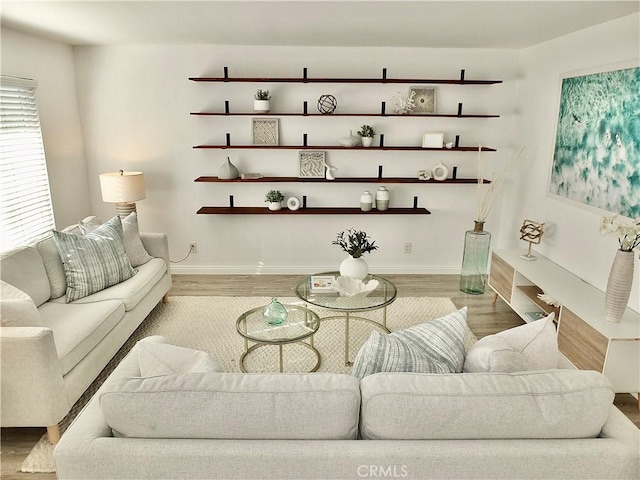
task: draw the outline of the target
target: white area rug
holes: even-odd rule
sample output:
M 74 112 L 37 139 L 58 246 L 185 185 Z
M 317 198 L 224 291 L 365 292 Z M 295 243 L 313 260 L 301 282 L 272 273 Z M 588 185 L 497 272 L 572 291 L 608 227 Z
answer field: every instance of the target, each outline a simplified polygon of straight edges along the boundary
M 96 391 L 99 386 L 137 340 L 152 335 L 163 335 L 171 344 L 206 351 L 223 364 L 225 371 L 240 372 L 239 359 L 244 350 L 244 341 L 236 331 L 236 320 L 244 311 L 269 304 L 271 297 L 177 297 L 170 297 L 169 303 L 158 305 L 87 392 L 78 402 L 63 423 L 62 430 L 67 426 Z M 431 320 L 457 310 L 449 298 L 401 297 L 387 307 L 387 328 L 394 331 Z M 322 322 L 314 340 L 322 360 L 318 372 L 350 373 L 351 367 L 345 366 L 344 359 L 345 324 L 343 319 L 330 319 Z M 32 450 L 21 466 L 21 472 L 54 472 L 53 448 L 44 435 Z M 312 368 L 316 360 L 315 354 L 305 347 L 292 344 L 284 346 L 284 372 L 305 372 Z M 252 352 L 244 362 L 250 372 L 278 372 L 278 346 L 267 346 Z M 352 362 L 359 349 L 375 327 L 367 323 L 351 320 L 350 325 L 350 343 L 349 358 Z M 378 322 L 382 321 L 382 310 L 357 314 Z M 282 297 L 278 299 L 284 304 L 305 305 L 301 300 L 291 297 Z M 322 318 L 334 314 L 324 309 L 310 307 Z M 476 340 L 470 332 L 469 344 Z

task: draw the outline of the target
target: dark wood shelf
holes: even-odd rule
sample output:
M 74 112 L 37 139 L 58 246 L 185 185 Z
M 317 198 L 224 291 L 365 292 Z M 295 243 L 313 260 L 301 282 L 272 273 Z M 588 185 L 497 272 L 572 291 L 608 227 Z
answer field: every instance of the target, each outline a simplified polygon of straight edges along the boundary
M 263 214 L 268 215 L 338 215 L 351 214 L 374 215 L 426 215 L 432 213 L 424 208 L 393 208 L 383 211 L 379 211 L 374 209 L 368 212 L 363 212 L 360 208 L 344 207 L 313 207 L 302 208 L 294 211 L 284 208 L 276 211 L 272 211 L 266 207 L 201 207 L 196 214 L 215 215 L 259 215 Z
M 247 112 L 230 113 L 218 112 L 191 112 L 190 115 L 199 116 L 287 116 L 298 116 L 329 117 L 343 116 L 348 117 L 389 117 L 420 118 L 429 117 L 452 118 L 499 118 L 501 115 L 493 114 L 407 114 L 357 113 L 334 113 L 330 114 L 314 113 L 295 113 L 291 112 L 283 113 L 277 113 L 273 112 L 269 113 Z
M 352 147 L 348 147 L 332 145 L 317 145 L 315 146 L 301 145 L 212 145 L 195 145 L 193 149 L 255 149 L 292 150 L 354 150 L 377 151 L 431 151 L 454 152 L 454 151 L 475 152 L 479 151 L 477 147 L 454 147 L 450 149 L 444 148 L 425 148 L 418 146 L 391 146 L 375 147 L 377 146 L 365 147 L 360 146 Z M 482 147 L 482 151 L 487 152 L 495 152 L 496 148 Z
M 455 79 L 427 79 L 405 78 L 314 78 L 292 77 L 273 77 L 269 78 L 257 77 L 189 77 L 189 81 L 200 82 L 222 82 L 229 83 L 233 82 L 250 83 L 348 83 L 383 84 L 387 83 L 392 84 L 407 84 L 411 83 L 420 84 L 441 84 L 464 85 L 489 85 L 502 83 L 502 80 L 477 80 Z
M 447 179 L 442 181 L 432 180 L 419 180 L 418 178 L 396 177 L 385 177 L 381 178 L 375 177 L 344 177 L 333 180 L 327 180 L 323 178 L 276 177 L 264 177 L 257 179 L 220 179 L 215 176 L 200 176 L 193 181 L 198 182 L 223 183 L 227 182 L 246 183 L 274 183 L 278 182 L 299 183 L 366 183 L 413 184 L 441 184 L 445 183 L 450 184 L 478 184 L 477 179 L 467 179 L 463 178 Z M 489 180 L 485 179 L 482 183 L 489 184 Z

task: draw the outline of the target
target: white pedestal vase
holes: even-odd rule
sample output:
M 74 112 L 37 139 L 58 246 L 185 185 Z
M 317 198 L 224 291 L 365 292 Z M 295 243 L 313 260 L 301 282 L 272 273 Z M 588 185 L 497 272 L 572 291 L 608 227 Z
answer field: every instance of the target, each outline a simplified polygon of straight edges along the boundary
M 341 275 L 362 280 L 368 275 L 368 266 L 366 262 L 362 257 L 356 258 L 350 256 L 343 260 L 340 266 L 340 273 Z
M 634 267 L 634 252 L 630 251 L 618 250 L 613 262 L 608 280 L 605 298 L 605 317 L 607 321 L 619 323 L 626 309 L 632 287 Z

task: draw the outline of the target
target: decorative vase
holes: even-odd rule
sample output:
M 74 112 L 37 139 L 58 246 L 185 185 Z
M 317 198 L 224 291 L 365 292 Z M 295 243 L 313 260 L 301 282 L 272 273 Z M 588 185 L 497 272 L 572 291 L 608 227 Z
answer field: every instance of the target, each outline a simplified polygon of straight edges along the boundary
M 282 207 L 281 202 L 268 202 L 268 209 L 272 211 L 276 211 L 281 210 Z
M 239 170 L 231 163 L 229 157 L 227 157 L 227 161 L 221 165 L 218 171 L 218 179 L 237 179 L 240 175 Z
M 376 210 L 382 211 L 389 209 L 390 196 L 389 192 L 385 186 L 381 186 L 376 192 Z
M 286 321 L 288 314 L 285 307 L 274 297 L 269 305 L 266 306 L 263 311 L 263 317 L 267 324 L 272 325 L 280 325 Z
M 268 113 L 270 110 L 270 100 L 254 100 L 254 111 L 258 113 Z
M 607 321 L 619 323 L 626 309 L 632 287 L 634 268 L 634 255 L 633 251 L 618 250 L 614 258 L 608 280 L 605 297 L 605 317 Z
M 373 137 L 361 137 L 361 142 L 363 147 L 371 147 L 373 141 Z
M 488 264 L 491 235 L 489 232 L 483 230 L 484 222 L 479 221 L 475 221 L 474 229 L 466 232 L 464 246 L 460 285 L 460 291 L 471 294 L 484 294 L 488 277 Z
M 340 145 L 344 146 L 345 147 L 353 147 L 357 146 L 360 142 L 361 137 L 354 135 L 352 130 L 350 130 L 348 135 L 345 137 L 340 139 L 339 141 Z
M 442 181 L 446 180 L 449 174 L 449 169 L 444 163 L 440 162 L 434 166 L 432 170 L 432 175 L 434 180 L 441 181 Z
M 373 202 L 373 198 L 372 194 L 368 191 L 365 191 L 361 194 L 360 199 L 360 207 L 362 211 L 367 212 L 372 210 Z
M 368 266 L 366 262 L 362 257 L 356 258 L 350 256 L 343 260 L 340 266 L 340 273 L 341 275 L 362 280 L 368 275 Z

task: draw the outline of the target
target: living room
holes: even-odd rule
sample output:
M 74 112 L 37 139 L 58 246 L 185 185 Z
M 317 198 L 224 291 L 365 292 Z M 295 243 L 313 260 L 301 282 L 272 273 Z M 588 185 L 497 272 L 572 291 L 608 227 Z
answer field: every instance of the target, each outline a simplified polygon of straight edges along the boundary
M 640 16 L 637 2 L 545 2 L 547 10 L 535 2 L 366 2 L 253 2 L 13 2 L 2 2 L 2 74 L 34 79 L 56 224 L 61 229 L 93 214 L 106 221 L 115 214 L 114 204 L 103 202 L 99 174 L 121 170 L 144 172 L 147 197 L 136 202 L 141 231 L 167 233 L 172 275 L 303 275 L 337 269 L 344 252 L 332 245 L 337 233 L 353 226 L 368 233 L 379 248 L 366 257 L 372 272 L 381 275 L 459 275 L 465 234 L 478 215 L 475 183 L 386 184 L 383 177 L 413 176 L 442 162 L 461 179 L 477 178 L 478 145 L 497 150 L 480 153 L 487 179 L 514 160 L 485 223 L 493 249 L 526 248 L 519 231 L 525 218 L 546 224 L 542 240 L 533 250 L 604 293 L 617 246 L 614 238 L 599 233 L 604 211 L 549 194 L 562 77 L 634 62 L 640 57 Z M 279 116 L 279 145 L 301 145 L 306 134 L 310 145 L 336 145 L 345 135 L 369 122 L 387 145 L 420 145 L 426 132 L 443 132 L 445 142 L 458 140 L 472 151 L 327 150 L 327 162 L 336 167 L 335 178 L 382 176 L 379 183 L 217 183 L 193 182 L 200 176 L 215 176 L 227 157 L 243 173 L 298 177 L 299 159 L 296 149 L 195 149 L 194 145 L 224 145 L 229 132 L 232 145 L 251 144 L 251 116 L 199 116 L 190 113 L 223 111 L 228 100 L 232 112 L 251 111 L 256 88 L 270 89 L 273 114 L 302 111 L 304 101 L 313 114 L 320 94 L 334 95 L 338 113 L 378 111 L 382 101 L 390 113 L 396 91 L 404 95 L 416 84 L 302 83 L 213 83 L 189 81 L 193 77 L 221 77 L 226 67 L 230 77 L 302 77 L 305 68 L 310 78 L 381 78 L 384 70 L 388 78 L 458 79 L 462 69 L 467 80 L 500 80 L 496 85 L 434 85 L 438 113 L 455 113 L 460 102 L 464 113 L 500 115 L 495 118 L 417 118 L 337 116 Z M 264 193 L 276 187 L 288 197 L 305 198 L 309 207 L 357 207 L 363 190 L 375 190 L 383 184 L 390 190 L 392 207 L 417 207 L 429 209 L 431 215 L 267 215 Z M 265 215 L 197 215 L 201 206 L 229 206 L 231 195 L 235 207 L 263 207 Z M 640 312 L 640 267 L 637 254 L 628 308 Z

